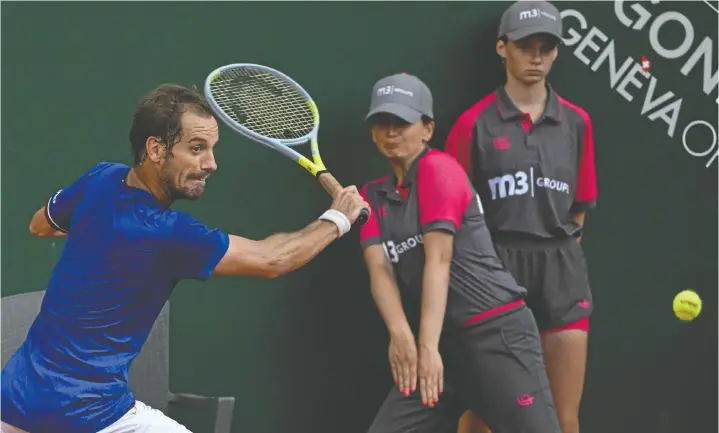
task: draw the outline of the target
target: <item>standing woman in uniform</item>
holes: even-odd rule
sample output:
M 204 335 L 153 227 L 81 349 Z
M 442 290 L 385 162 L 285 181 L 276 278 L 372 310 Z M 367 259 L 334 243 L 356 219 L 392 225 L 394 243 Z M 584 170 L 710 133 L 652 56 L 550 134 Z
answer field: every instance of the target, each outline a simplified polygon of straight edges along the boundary
M 449 134 L 445 147 L 463 165 L 485 206 L 486 220 L 498 253 L 519 284 L 528 290 L 527 304 L 533 312 L 541 332 L 545 362 L 558 415 L 564 433 L 577 433 L 579 429 L 578 415 L 583 388 L 587 353 L 588 319 L 593 307 L 584 254 L 579 243 L 587 210 L 593 207 L 597 196 L 591 119 L 584 110 L 557 95 L 545 79 L 557 57 L 562 34 L 561 18 L 556 7 L 547 2 L 521 1 L 510 6 L 501 18 L 496 49 L 506 69 L 506 82 L 461 115 Z
M 383 78 L 374 85 L 367 119 L 375 145 L 392 167 L 391 174 L 365 185 L 360 192 L 373 209 L 369 220 L 361 227 L 360 237 L 374 300 L 390 335 L 389 360 L 395 382 L 369 429 L 369 433 L 455 433 L 460 415 L 468 408 L 478 410 L 495 433 L 561 433 L 542 357 L 540 336 L 534 317 L 524 303 L 526 290 L 517 284 L 496 255 L 483 215 L 483 206 L 461 166 L 452 156 L 428 147 L 434 131 L 432 95 L 428 87 L 415 76 L 400 74 Z

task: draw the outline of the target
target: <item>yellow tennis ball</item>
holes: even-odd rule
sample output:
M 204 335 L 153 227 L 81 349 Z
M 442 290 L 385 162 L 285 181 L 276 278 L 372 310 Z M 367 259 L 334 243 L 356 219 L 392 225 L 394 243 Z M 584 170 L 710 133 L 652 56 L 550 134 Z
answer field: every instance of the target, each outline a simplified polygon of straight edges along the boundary
M 702 301 L 698 294 L 695 291 L 686 289 L 680 292 L 676 295 L 673 301 L 673 311 L 678 318 L 683 321 L 692 321 L 700 314 L 702 307 Z

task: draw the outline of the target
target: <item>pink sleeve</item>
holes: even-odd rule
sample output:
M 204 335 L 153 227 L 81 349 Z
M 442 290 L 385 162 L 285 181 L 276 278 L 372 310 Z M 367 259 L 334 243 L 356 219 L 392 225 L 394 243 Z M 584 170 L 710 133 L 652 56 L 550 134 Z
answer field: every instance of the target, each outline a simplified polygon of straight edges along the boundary
M 593 203 L 597 198 L 597 181 L 596 177 L 593 132 L 592 123 L 590 118 L 586 113 L 582 113 L 585 126 L 582 142 L 581 159 L 578 174 L 577 186 L 575 200 L 578 202 Z
M 363 248 L 372 245 L 381 243 L 379 223 L 378 223 L 376 210 L 367 197 L 367 185 L 364 185 L 360 191 L 361 196 L 370 204 L 371 210 L 369 219 L 360 228 L 360 242 Z
M 443 229 L 454 233 L 461 226 L 464 215 L 473 195 L 467 176 L 458 162 L 447 154 L 437 150 L 433 150 L 420 161 L 417 184 L 418 201 L 421 229 L 423 233 L 436 229 Z
M 472 151 L 474 123 L 474 118 L 465 114 L 461 115 L 451 129 L 444 146 L 444 151 L 455 158 L 461 165 L 466 173 L 471 176 L 472 172 Z
M 494 103 L 496 99 L 496 93 L 492 92 L 484 97 L 477 103 L 460 115 L 450 131 L 446 140 L 444 148 L 444 152 L 452 156 L 459 162 L 469 178 L 472 178 L 474 157 L 473 154 L 473 148 L 475 144 L 475 134 L 476 124 L 478 116 Z

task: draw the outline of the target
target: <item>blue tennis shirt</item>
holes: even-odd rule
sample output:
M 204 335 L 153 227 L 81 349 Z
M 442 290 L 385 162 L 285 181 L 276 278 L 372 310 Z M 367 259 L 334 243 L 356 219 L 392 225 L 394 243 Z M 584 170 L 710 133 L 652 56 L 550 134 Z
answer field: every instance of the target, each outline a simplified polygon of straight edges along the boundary
M 40 312 L 29 330 L 26 340 L 2 370 L 2 420 L 30 432 L 57 431 L 92 433 L 108 426 L 123 416 L 133 406 L 135 399 L 128 387 L 128 372 L 131 363 L 141 350 L 158 315 L 178 281 L 182 279 L 207 280 L 229 246 L 229 236 L 218 229 L 211 229 L 185 213 L 168 209 L 147 191 L 128 186 L 125 179 L 130 167 L 122 164 L 102 162 L 50 198 L 47 207 L 47 219 L 58 229 L 69 233 L 62 255 L 52 274 Z

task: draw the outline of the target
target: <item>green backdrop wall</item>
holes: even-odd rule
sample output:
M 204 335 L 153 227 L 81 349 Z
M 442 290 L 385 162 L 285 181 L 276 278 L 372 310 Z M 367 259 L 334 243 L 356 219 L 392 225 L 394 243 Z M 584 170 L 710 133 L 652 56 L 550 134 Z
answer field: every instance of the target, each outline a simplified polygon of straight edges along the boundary
M 68 183 L 101 158 L 131 162 L 127 137 L 134 102 L 161 81 L 201 85 L 208 72 L 221 64 L 246 61 L 267 64 L 289 73 L 307 88 L 318 103 L 322 119 L 320 138 L 323 157 L 341 182 L 360 184 L 387 172 L 362 123 L 373 82 L 384 75 L 404 71 L 419 75 L 434 90 L 438 125 L 434 145 L 440 148 L 455 117 L 502 81 L 503 74 L 493 48 L 496 23 L 509 2 L 112 2 L 7 2 L 2 4 L 2 296 L 44 288 L 64 241 L 35 239 L 27 233 L 28 220 L 51 192 Z M 584 242 L 595 296 L 587 383 L 582 414 L 582 433 L 708 433 L 717 432 L 717 144 L 717 55 L 717 13 L 707 4 L 699 2 L 561 2 L 567 37 L 550 80 L 558 93 L 587 109 L 594 121 L 600 196 L 597 209 L 589 214 Z M 238 397 L 233 432 L 364 433 L 391 383 L 386 361 L 386 335 L 371 300 L 357 236 L 354 232 L 332 246 L 302 270 L 273 281 L 245 278 L 215 278 L 206 284 L 182 282 L 172 296 L 172 386 L 176 390 Z M 329 199 L 315 181 L 292 163 L 222 128 L 218 151 L 219 169 L 202 201 L 178 204 L 209 224 L 252 238 L 300 228 L 327 208 Z M 704 312 L 694 323 L 681 323 L 671 315 L 672 295 L 686 287 L 698 289 L 704 300 Z M 651 63 L 649 75 L 633 68 L 644 56 Z

